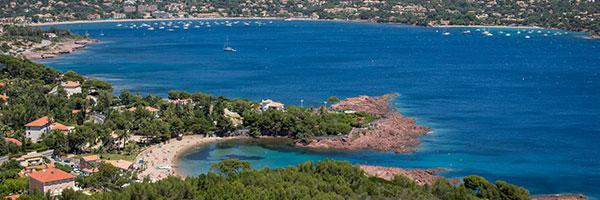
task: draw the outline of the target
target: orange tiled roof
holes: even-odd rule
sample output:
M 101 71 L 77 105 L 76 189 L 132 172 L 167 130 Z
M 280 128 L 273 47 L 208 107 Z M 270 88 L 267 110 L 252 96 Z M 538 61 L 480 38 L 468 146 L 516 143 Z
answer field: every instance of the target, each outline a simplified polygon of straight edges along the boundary
M 83 159 L 86 163 L 87 162 L 93 161 L 100 160 L 99 156 L 97 155 L 90 155 L 92 156 L 87 156 L 83 157 Z
M 159 110 L 157 109 L 149 106 L 145 106 L 147 107 L 143 108 L 151 112 L 155 112 Z M 130 111 L 134 111 L 138 108 L 137 107 L 133 107 L 128 109 Z
M 72 110 L 72 114 L 75 114 L 81 112 L 81 110 L 79 109 L 77 110 Z M 90 113 L 91 111 L 88 109 L 86 109 L 86 113 Z
M 48 169 L 31 173 L 29 175 L 30 178 L 37 180 L 43 183 L 44 183 L 61 180 L 70 179 L 75 178 L 76 177 L 59 169 L 53 168 L 48 168 Z
M 23 145 L 21 144 L 23 143 L 18 140 L 14 138 L 5 138 L 5 140 L 4 138 L 5 142 L 10 142 L 16 144 L 20 146 Z
M 39 127 L 49 124 L 50 121 L 48 117 L 46 116 L 47 117 L 43 117 L 36 120 L 25 125 L 27 127 Z
M 69 127 L 66 126 L 62 124 L 56 122 L 52 124 L 52 128 L 50 129 L 55 130 L 69 130 Z
M 0 86 L 2 86 L 2 87 L 6 85 L 6 83 L 2 82 L 0 82 Z
M 37 169 L 55 168 L 55 164 L 49 163 L 47 164 L 40 165 L 34 166 L 29 166 L 25 168 L 26 170 Z
M 0 95 L 0 98 L 4 100 L 10 99 L 9 98 L 9 97 L 4 95 Z
M 80 86 L 80 84 L 76 82 L 70 81 L 69 81 L 61 86 L 66 87 L 76 87 Z
M 116 167 L 126 170 L 133 164 L 133 162 L 124 160 L 107 160 L 102 162 L 109 164 L 110 164 Z
M 16 195 L 5 196 L 2 198 L 7 199 L 15 200 L 18 199 L 20 196 L 20 194 L 14 194 Z

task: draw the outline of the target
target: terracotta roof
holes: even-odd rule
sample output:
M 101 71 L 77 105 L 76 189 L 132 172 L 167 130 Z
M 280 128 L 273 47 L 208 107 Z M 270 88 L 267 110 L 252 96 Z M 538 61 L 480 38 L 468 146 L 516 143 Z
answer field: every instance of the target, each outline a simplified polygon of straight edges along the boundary
M 53 168 L 48 168 L 48 169 L 31 173 L 29 175 L 30 178 L 37 180 L 43 183 L 44 183 L 61 180 L 70 179 L 75 178 L 76 177 L 59 169 Z
M 274 102 L 270 104 L 269 107 L 282 107 L 285 105 L 283 104 L 278 102 Z
M 107 163 L 119 168 L 126 170 L 133 164 L 133 162 L 124 160 L 105 160 L 104 163 Z
M 0 98 L 4 100 L 10 99 L 9 98 L 9 97 L 4 95 L 0 95 Z
M 23 143 L 18 140 L 14 138 L 5 138 L 5 140 L 4 138 L 5 142 L 10 142 L 16 144 L 20 146 L 23 145 L 21 144 Z
M 0 86 L 2 86 L 2 87 L 6 85 L 6 83 L 2 82 L 0 82 Z
M 24 169 L 28 169 L 26 170 L 34 169 L 42 169 L 51 168 L 55 168 L 55 164 L 49 163 L 50 164 L 46 164 L 34 166 L 29 166 Z
M 43 156 L 39 153 L 34 153 L 30 154 L 24 155 L 20 157 L 15 159 L 17 161 L 21 161 L 32 158 L 41 157 Z
M 148 106 L 144 108 L 147 110 L 153 112 L 158 111 L 158 109 L 151 107 Z
M 87 168 L 83 168 L 82 171 L 88 173 L 98 172 L 99 170 L 95 168 L 93 169 Z
M 20 196 L 20 194 L 16 194 L 16 195 L 5 196 L 2 198 L 7 199 L 15 200 L 18 199 Z
M 96 161 L 96 160 L 100 160 L 99 156 L 97 155 L 92 155 L 90 156 L 86 156 L 82 158 L 85 162 Z
M 151 112 L 155 112 L 159 110 L 157 109 L 149 106 L 145 106 L 147 107 L 143 108 Z M 134 111 L 138 108 L 137 107 L 133 107 L 128 109 L 130 111 Z
M 52 124 L 51 127 L 52 130 L 70 130 L 70 128 L 62 124 L 56 122 Z
M 47 117 L 43 117 L 36 120 L 25 125 L 27 127 L 39 127 L 49 124 L 50 121 L 48 117 L 46 116 Z
M 76 87 L 80 86 L 80 84 L 76 82 L 71 81 L 67 81 L 69 82 L 63 84 L 62 86 L 65 87 Z
M 72 114 L 75 114 L 81 112 L 80 108 L 79 110 L 72 110 Z M 92 112 L 88 109 L 86 109 L 86 113 Z

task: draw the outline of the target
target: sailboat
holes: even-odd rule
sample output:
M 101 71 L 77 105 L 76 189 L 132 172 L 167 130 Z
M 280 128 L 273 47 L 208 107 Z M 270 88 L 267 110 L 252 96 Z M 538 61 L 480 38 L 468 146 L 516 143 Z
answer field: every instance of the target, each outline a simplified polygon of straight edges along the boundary
M 225 42 L 223 50 L 226 51 L 230 51 L 235 52 L 236 50 L 231 47 L 230 47 L 227 45 L 228 41 L 228 36 L 226 39 L 226 42 Z

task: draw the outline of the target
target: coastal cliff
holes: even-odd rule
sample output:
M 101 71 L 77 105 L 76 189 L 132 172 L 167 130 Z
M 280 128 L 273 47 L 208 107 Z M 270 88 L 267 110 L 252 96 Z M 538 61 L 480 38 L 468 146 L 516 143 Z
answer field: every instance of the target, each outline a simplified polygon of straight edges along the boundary
M 366 112 L 383 118 L 371 123 L 369 127 L 365 128 L 354 128 L 347 136 L 319 138 L 318 137 L 307 140 L 299 141 L 295 145 L 313 148 L 338 149 L 354 150 L 365 149 L 372 149 L 380 151 L 390 151 L 398 153 L 404 153 L 417 150 L 413 147 L 422 143 L 416 139 L 420 136 L 427 134 L 430 130 L 430 128 L 415 124 L 416 120 L 413 118 L 406 117 L 399 113 L 395 112 L 390 112 L 396 110 L 388 107 L 393 104 L 387 101 L 391 98 L 397 96 L 397 94 L 390 94 L 377 97 L 361 96 L 353 98 L 349 98 L 331 106 L 332 109 L 339 110 L 353 110 Z
M 445 179 L 443 176 L 435 175 L 434 174 L 445 170 L 440 168 L 436 169 L 428 169 L 424 170 L 420 169 L 409 170 L 401 168 L 393 167 L 374 166 L 368 165 L 359 165 L 362 170 L 365 171 L 366 175 L 371 176 L 376 176 L 387 180 L 391 180 L 397 175 L 401 175 L 405 176 L 414 181 L 419 185 L 422 186 L 426 184 L 431 185 L 438 179 Z M 457 179 L 449 179 L 450 182 L 455 184 L 461 181 Z

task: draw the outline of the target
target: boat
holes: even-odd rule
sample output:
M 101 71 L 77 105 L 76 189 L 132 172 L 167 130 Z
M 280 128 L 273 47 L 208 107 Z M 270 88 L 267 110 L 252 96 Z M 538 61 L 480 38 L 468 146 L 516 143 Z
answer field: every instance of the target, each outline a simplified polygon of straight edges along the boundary
M 469 30 L 461 32 L 464 34 L 468 34 L 472 32 Z
M 89 35 L 89 34 L 86 30 L 86 33 L 84 34 L 87 38 Z
M 160 26 L 159 29 L 161 29 L 161 30 L 165 28 L 164 26 Z
M 521 34 L 520 30 L 519 32 L 518 30 L 517 34 Z
M 120 27 L 123 25 L 121 24 L 120 23 L 115 26 Z
M 446 35 L 450 35 L 450 32 L 444 32 L 443 35 L 448 36 Z
M 152 27 L 148 28 L 147 30 L 151 31 L 155 29 Z
M 228 43 L 228 37 L 227 37 L 225 42 L 223 50 L 225 51 L 229 51 L 234 52 L 237 51 L 231 47 L 229 47 L 227 43 Z
M 507 34 L 504 35 L 507 36 L 507 37 L 512 35 L 510 34 L 507 33 Z
M 544 37 L 547 37 L 549 35 L 547 34 L 543 34 Z
M 167 29 L 167 31 L 170 31 L 171 32 L 175 30 L 171 29 Z
M 525 36 L 526 39 L 529 39 L 531 37 L 529 36 Z

